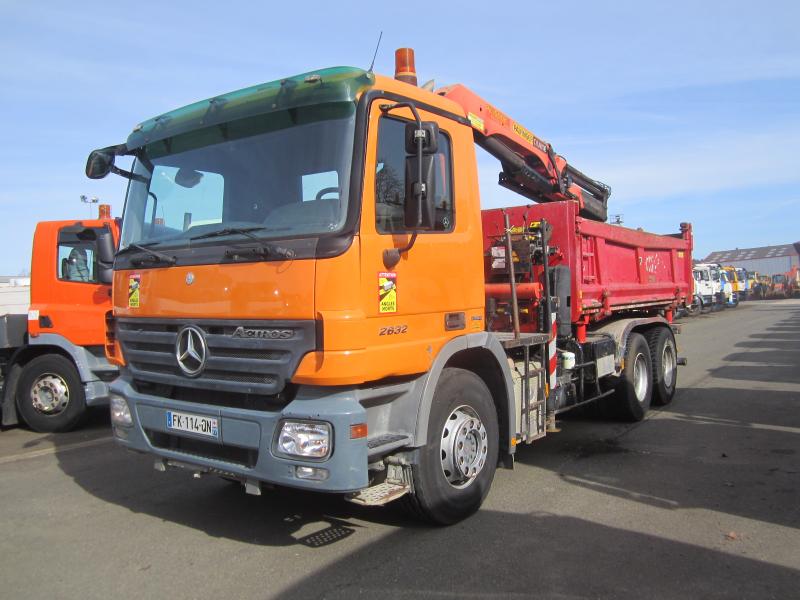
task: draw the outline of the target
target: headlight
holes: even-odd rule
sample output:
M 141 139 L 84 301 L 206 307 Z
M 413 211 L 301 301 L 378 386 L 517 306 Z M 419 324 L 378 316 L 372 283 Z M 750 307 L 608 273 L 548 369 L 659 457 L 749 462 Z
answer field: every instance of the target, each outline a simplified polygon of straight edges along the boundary
M 130 427 L 132 424 L 132 417 L 129 406 L 125 399 L 121 396 L 115 395 L 110 395 L 110 412 L 112 424 L 119 426 Z
M 301 457 L 321 459 L 327 457 L 330 452 L 331 443 L 331 428 L 329 424 L 325 423 L 287 421 L 283 424 L 277 440 L 277 448 L 280 453 Z

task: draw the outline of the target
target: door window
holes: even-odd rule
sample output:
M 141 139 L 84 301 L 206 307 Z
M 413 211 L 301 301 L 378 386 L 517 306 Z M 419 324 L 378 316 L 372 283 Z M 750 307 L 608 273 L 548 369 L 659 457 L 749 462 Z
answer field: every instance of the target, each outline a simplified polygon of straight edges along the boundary
M 81 231 L 72 231 L 68 229 L 59 231 L 58 240 L 57 263 L 56 270 L 58 279 L 65 281 L 88 283 L 98 283 L 96 259 L 96 241 Z M 93 231 L 100 232 L 106 230 L 96 227 Z
M 404 224 L 405 186 L 405 171 L 406 159 L 409 155 L 405 151 L 405 128 L 407 121 L 389 117 L 381 117 L 379 122 L 375 196 L 376 200 L 376 227 L 379 233 L 396 233 L 407 231 Z M 435 186 L 435 197 L 436 217 L 434 230 L 444 232 L 452 231 L 454 223 L 454 212 L 452 188 L 451 142 L 448 136 L 440 130 L 438 141 L 439 151 L 434 156 L 436 181 Z

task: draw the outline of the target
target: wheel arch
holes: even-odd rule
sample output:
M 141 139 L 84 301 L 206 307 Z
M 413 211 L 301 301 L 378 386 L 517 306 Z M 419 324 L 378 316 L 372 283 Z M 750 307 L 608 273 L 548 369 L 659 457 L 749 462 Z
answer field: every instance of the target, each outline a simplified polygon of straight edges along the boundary
M 658 316 L 652 317 L 630 318 L 619 319 L 606 324 L 592 331 L 592 333 L 599 333 L 611 336 L 617 345 L 615 358 L 618 375 L 623 371 L 623 359 L 627 350 L 628 341 L 632 333 L 639 333 L 646 336 L 648 332 L 656 328 L 662 327 L 668 330 L 673 338 L 677 349 L 677 343 L 669 323 L 664 317 Z
M 418 441 L 424 444 L 427 440 L 431 409 L 435 390 L 443 370 L 448 367 L 455 367 L 464 369 L 474 373 L 483 380 L 490 392 L 498 414 L 498 422 L 500 433 L 500 453 L 513 454 L 515 447 L 512 441 L 517 428 L 516 415 L 514 411 L 513 386 L 505 352 L 497 340 L 488 333 L 483 332 L 459 337 L 452 340 L 439 352 L 428 374 L 423 391 L 417 418 L 416 436 Z

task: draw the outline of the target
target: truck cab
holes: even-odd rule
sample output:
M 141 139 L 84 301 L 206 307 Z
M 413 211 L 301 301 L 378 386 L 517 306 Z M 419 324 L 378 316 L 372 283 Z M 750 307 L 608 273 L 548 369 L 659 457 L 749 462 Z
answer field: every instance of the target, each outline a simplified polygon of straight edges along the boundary
M 739 297 L 740 302 L 749 298 L 751 290 L 751 279 L 747 271 L 741 267 L 736 267 L 735 270 L 740 286 Z
M 719 267 L 717 271 L 719 279 L 721 291 L 721 297 L 723 301 L 724 307 L 736 306 L 736 298 L 733 284 L 727 271 L 720 267 Z
M 701 303 L 701 309 L 705 309 L 712 310 L 721 306 L 723 301 L 721 296 L 722 286 L 719 271 L 714 265 L 708 264 L 696 264 L 693 268 L 693 274 L 696 285 L 696 295 L 699 296 Z
M 738 276 L 735 268 L 730 266 L 720 268 L 725 274 L 726 281 L 730 286 L 730 295 L 726 294 L 728 306 L 736 307 L 740 299 L 740 294 L 743 288 L 743 285 Z
M 787 285 L 788 279 L 786 274 L 776 274 L 772 276 L 771 285 L 770 297 L 775 298 L 787 298 Z
M 42 222 L 37 224 L 33 240 L 31 272 L 30 305 L 27 314 L 10 315 L 3 324 L 5 334 L 0 356 L 3 378 L 2 425 L 13 425 L 21 420 L 36 431 L 66 431 L 80 423 L 88 407 L 106 404 L 108 400 L 108 382 L 116 376 L 118 368 L 107 361 L 104 353 L 106 315 L 111 311 L 111 286 L 101 281 L 101 267 L 98 261 L 98 237 L 118 235 L 118 224 L 110 215 L 108 206 L 103 205 L 100 219 Z

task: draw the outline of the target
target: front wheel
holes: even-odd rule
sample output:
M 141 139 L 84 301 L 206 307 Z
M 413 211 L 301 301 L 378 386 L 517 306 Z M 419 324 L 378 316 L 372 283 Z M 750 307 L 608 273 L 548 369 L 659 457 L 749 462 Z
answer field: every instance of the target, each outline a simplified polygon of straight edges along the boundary
M 85 415 L 86 410 L 84 390 L 76 368 L 70 360 L 60 355 L 52 354 L 37 357 L 25 365 L 21 374 L 17 391 L 17 406 L 22 417 L 30 428 L 38 432 L 60 432 L 67 431 L 75 427 Z
M 405 498 L 406 507 L 417 516 L 436 524 L 447 525 L 461 520 L 477 511 L 488 493 L 495 473 L 498 457 L 499 435 L 497 414 L 490 392 L 482 379 L 472 372 L 457 368 L 446 368 L 442 373 L 434 394 L 428 428 L 427 444 L 420 451 L 418 464 L 412 466 L 414 493 Z

